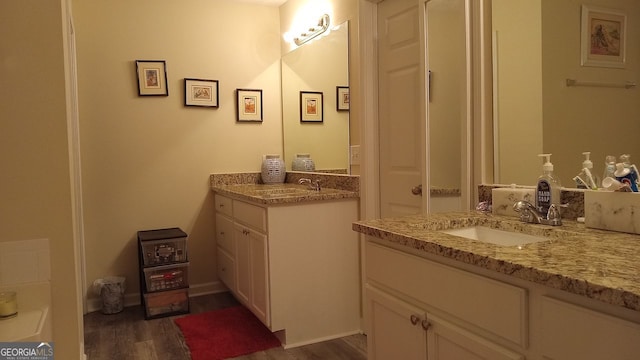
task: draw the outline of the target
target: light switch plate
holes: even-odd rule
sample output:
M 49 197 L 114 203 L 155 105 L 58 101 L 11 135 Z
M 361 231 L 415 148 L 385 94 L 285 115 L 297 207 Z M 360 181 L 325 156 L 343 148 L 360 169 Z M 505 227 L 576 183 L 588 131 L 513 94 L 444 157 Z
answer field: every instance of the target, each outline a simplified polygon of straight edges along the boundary
M 351 165 L 360 165 L 360 145 L 354 145 L 350 146 L 350 161 Z

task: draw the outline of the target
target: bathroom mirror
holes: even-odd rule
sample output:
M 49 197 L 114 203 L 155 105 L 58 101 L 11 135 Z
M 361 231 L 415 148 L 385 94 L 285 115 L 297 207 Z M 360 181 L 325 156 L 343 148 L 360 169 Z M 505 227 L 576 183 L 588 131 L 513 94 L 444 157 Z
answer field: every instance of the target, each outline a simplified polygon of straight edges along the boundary
M 330 32 L 303 45 L 284 55 L 281 60 L 282 72 L 282 88 L 284 155 L 287 171 L 292 170 L 292 162 L 297 154 L 309 154 L 315 164 L 315 170 L 342 173 L 349 173 L 349 146 L 348 73 L 348 41 L 349 35 L 348 22 L 332 27 Z M 317 107 L 309 117 L 301 108 L 309 98 Z M 305 95 L 301 99 L 301 91 Z M 323 93 L 320 98 L 317 93 Z
M 581 66 L 581 29 L 582 1 L 568 0 L 491 0 L 492 5 L 494 106 L 494 182 L 504 184 L 534 185 L 542 170 L 542 162 L 536 154 L 552 153 L 551 162 L 564 187 L 576 187 L 572 178 L 580 172 L 584 152 L 590 151 L 596 175 L 602 176 L 605 155 L 631 154 L 632 163 L 640 164 L 640 88 L 619 86 L 629 82 L 640 82 L 640 2 L 623 0 L 590 1 L 589 6 L 611 9 L 626 14 L 626 60 L 623 68 L 591 66 Z M 591 86 L 567 86 L 567 79 L 589 82 Z

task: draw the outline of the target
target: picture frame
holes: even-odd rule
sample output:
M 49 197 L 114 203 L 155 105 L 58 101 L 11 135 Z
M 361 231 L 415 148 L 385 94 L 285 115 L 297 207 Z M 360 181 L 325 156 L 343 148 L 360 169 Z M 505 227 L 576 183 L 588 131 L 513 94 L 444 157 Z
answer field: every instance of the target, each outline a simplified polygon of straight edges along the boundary
M 236 89 L 237 119 L 238 122 L 263 122 L 262 90 L 261 89 Z
M 166 62 L 163 60 L 135 60 L 138 86 L 138 96 L 168 96 L 167 79 Z
M 624 68 L 626 61 L 626 35 L 627 15 L 620 11 L 587 5 L 582 5 L 581 34 L 581 65 L 584 66 L 616 68 Z
M 336 110 L 339 111 L 349 111 L 350 105 L 350 98 L 349 87 L 347 86 L 337 86 L 336 89 Z
M 323 92 L 307 91 L 300 91 L 300 122 L 323 122 Z
M 203 107 L 218 108 L 219 100 L 219 90 L 218 86 L 219 84 L 218 80 L 213 80 L 189 78 L 184 78 L 185 96 L 185 106 L 194 106 Z

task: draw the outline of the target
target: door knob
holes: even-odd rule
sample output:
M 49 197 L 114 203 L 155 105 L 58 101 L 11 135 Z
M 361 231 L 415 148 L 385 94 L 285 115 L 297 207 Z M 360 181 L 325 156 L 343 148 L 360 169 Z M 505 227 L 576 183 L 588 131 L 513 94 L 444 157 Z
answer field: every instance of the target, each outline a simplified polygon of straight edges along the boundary
M 415 195 L 422 195 L 422 184 L 415 186 L 411 189 L 412 194 Z

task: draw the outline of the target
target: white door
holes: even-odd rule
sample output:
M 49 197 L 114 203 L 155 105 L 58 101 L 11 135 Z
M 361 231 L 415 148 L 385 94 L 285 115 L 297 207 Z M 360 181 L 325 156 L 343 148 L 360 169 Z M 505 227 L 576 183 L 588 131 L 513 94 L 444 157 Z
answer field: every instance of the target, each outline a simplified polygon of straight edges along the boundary
M 426 139 L 424 70 L 421 65 L 423 58 L 421 54 L 421 31 L 419 2 L 415 0 L 382 1 L 378 6 L 377 31 L 378 35 L 379 121 L 380 165 L 380 211 L 382 218 L 423 212 L 427 207 L 428 196 L 423 197 L 412 192 L 413 188 L 425 187 L 427 162 L 425 140 Z

